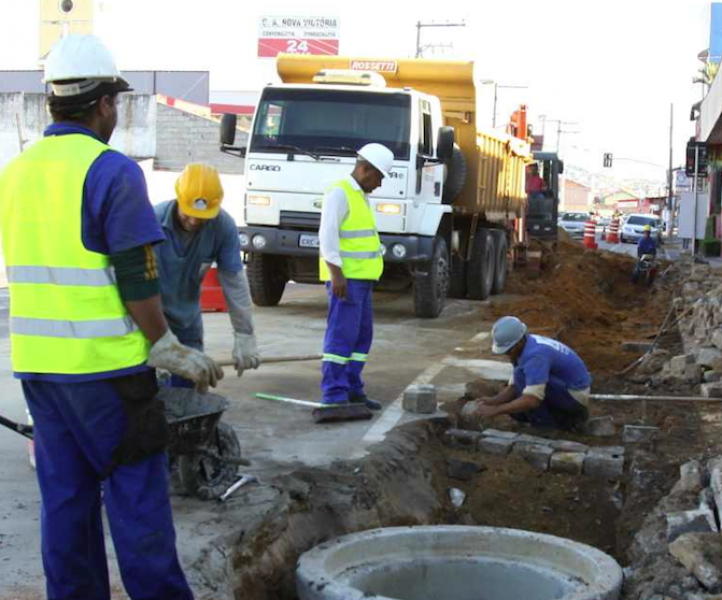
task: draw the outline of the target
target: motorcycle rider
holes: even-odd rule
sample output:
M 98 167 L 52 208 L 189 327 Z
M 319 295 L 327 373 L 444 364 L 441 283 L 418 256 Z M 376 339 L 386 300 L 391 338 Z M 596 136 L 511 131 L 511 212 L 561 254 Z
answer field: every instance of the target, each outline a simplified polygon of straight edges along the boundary
M 638 243 L 637 250 L 638 260 L 633 271 L 631 279 L 632 283 L 635 283 L 641 274 L 640 265 L 642 257 L 646 255 L 651 255 L 652 257 L 656 257 L 657 251 L 657 245 L 655 239 L 651 237 L 651 226 L 647 224 L 644 228 L 643 236 Z

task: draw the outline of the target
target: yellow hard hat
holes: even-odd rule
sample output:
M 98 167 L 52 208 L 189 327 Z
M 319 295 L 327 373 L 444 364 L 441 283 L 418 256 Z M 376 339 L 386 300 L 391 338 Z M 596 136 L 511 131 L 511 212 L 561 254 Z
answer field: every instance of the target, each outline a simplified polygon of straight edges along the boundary
M 192 163 L 187 165 L 177 181 L 175 186 L 179 209 L 185 215 L 201 219 L 213 219 L 218 215 L 224 194 L 218 171 L 212 166 L 202 163 Z
M 647 231 L 651 232 L 652 229 L 650 225 L 645 225 L 644 227 L 644 231 L 647 232 Z

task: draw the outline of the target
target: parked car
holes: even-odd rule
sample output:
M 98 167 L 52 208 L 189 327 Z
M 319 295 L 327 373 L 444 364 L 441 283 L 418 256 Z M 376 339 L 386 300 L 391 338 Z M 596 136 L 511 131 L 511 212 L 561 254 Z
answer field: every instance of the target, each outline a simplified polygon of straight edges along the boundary
M 644 227 L 648 225 L 652 228 L 650 236 L 657 240 L 657 244 L 661 244 L 662 240 L 663 224 L 661 218 L 655 215 L 647 214 L 630 214 L 623 223 L 620 233 L 620 241 L 623 243 L 627 242 L 636 243 L 644 235 Z
M 589 221 L 591 217 L 588 213 L 578 212 L 565 212 L 559 217 L 558 225 L 568 234 L 573 238 L 583 238 L 584 232 L 584 226 L 585 222 Z

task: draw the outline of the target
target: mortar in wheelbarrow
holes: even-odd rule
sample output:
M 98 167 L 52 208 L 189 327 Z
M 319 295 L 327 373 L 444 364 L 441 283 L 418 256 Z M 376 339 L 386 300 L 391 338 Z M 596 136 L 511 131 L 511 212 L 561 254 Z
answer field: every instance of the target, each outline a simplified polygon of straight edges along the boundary
M 204 499 L 219 498 L 233 482 L 237 481 L 237 466 L 249 464 L 241 458 L 240 444 L 233 428 L 229 425 L 219 421 L 231 402 L 219 395 L 211 393 L 199 394 L 195 389 L 163 387 L 159 392 L 158 397 L 164 404 L 170 432 L 170 440 L 168 448 L 172 466 L 177 472 L 182 487 L 185 493 Z

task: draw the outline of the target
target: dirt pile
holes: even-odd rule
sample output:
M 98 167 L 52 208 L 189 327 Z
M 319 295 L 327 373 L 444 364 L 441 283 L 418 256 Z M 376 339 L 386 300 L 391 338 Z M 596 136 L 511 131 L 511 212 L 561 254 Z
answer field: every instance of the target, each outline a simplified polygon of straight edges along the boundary
M 511 314 L 519 317 L 535 332 L 559 339 L 573 348 L 582 356 L 591 371 L 603 374 L 621 370 L 638 357 L 638 353 L 621 351 L 621 343 L 626 340 L 652 339 L 663 320 L 670 301 L 668 285 L 659 278 L 650 289 L 629 282 L 634 263 L 632 257 L 605 251 L 589 251 L 577 242 L 560 239 L 556 254 L 542 247 L 542 266 L 538 277 L 531 279 L 527 270 L 516 270 L 510 277 L 506 290 L 514 297 L 506 296 L 495 301 L 493 311 L 496 317 Z

